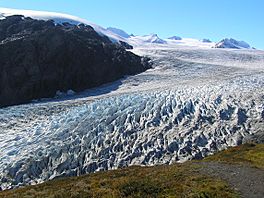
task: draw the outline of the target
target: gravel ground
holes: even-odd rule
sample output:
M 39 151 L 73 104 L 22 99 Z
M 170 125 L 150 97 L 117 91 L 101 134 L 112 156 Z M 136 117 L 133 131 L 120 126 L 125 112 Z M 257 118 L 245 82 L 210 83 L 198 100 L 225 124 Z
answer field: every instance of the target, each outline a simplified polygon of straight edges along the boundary
M 245 165 L 234 165 L 216 162 L 202 162 L 202 167 L 200 171 L 204 174 L 213 176 L 218 177 L 226 181 L 236 190 L 240 193 L 241 197 L 246 198 L 263 198 L 264 196 L 264 170 L 259 169 L 250 167 Z

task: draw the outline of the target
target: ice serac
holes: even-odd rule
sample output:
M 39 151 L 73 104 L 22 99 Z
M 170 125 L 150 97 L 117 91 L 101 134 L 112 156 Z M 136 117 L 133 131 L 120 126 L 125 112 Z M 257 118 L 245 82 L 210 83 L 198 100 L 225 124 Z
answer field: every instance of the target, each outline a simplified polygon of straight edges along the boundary
M 241 49 L 249 49 L 251 48 L 249 44 L 244 41 L 238 41 L 234 39 L 230 38 L 231 39 L 226 38 L 217 43 L 216 44 L 214 47 L 217 48 L 226 48 Z
M 140 57 L 126 50 L 123 46 L 130 47 L 125 43 L 119 44 L 111 42 L 108 37 L 99 35 L 92 27 L 84 24 L 75 25 L 64 22 L 60 25 L 56 24 L 50 20 L 46 21 L 34 19 L 16 15 L 17 16 L 8 16 L 4 19 L 0 20 L 0 86 L 0 107 L 10 105 L 24 103 L 36 99 L 55 96 L 57 90 L 66 91 L 70 89 L 76 91 L 80 91 L 106 83 L 114 81 L 126 75 L 133 75 L 144 71 L 149 68 L 146 61 Z

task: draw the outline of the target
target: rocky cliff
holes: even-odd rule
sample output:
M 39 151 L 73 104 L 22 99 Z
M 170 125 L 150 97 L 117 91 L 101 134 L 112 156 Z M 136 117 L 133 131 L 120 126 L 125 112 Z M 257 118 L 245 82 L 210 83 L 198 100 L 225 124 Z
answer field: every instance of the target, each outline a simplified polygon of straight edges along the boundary
M 28 102 L 34 99 L 46 97 L 53 97 L 57 90 L 64 91 L 71 89 L 75 91 L 79 91 L 100 85 L 107 82 L 113 81 L 125 75 L 130 75 L 142 72 L 149 68 L 147 60 L 127 51 L 122 43 L 122 45 L 112 43 L 107 37 L 97 34 L 92 27 L 83 24 L 77 25 L 73 25 L 66 23 L 60 25 L 50 21 L 35 20 L 30 18 L 16 15 L 8 17 L 0 21 L 0 107 Z

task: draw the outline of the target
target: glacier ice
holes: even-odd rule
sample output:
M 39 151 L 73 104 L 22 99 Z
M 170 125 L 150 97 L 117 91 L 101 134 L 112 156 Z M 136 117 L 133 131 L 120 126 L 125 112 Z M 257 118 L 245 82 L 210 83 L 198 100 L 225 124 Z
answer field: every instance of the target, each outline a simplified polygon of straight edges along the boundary
M 152 57 L 154 68 L 135 76 L 129 76 L 119 81 L 72 96 L 28 104 L 4 108 L 0 109 L 0 187 L 5 189 L 30 184 L 36 184 L 48 180 L 64 176 L 79 175 L 92 172 L 117 168 L 132 165 L 144 165 L 167 164 L 175 162 L 181 162 L 191 159 L 198 159 L 222 149 L 239 144 L 248 136 L 262 130 L 264 126 L 264 52 L 255 50 L 244 50 L 208 49 L 188 47 L 176 48 L 134 48 L 135 53 Z

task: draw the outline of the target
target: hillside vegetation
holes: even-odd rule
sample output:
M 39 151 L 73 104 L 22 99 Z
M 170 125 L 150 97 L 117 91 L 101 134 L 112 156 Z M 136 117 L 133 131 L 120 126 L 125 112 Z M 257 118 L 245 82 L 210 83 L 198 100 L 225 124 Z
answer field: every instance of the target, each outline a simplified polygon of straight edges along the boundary
M 164 165 L 149 167 L 143 167 L 135 166 L 127 168 L 85 175 L 84 176 L 67 178 L 50 181 L 39 185 L 30 186 L 14 190 L 4 191 L 0 193 L 0 197 L 48 197 L 52 198 L 67 197 L 105 197 L 109 198 L 120 197 L 144 197 L 148 198 L 157 197 L 203 197 L 207 198 L 214 197 L 239 197 L 238 193 L 233 190 L 226 182 L 201 173 L 199 170 L 206 162 L 219 162 L 248 165 L 260 168 L 264 168 L 264 144 L 247 144 L 231 148 L 208 157 L 201 161 L 195 161 L 187 162 L 182 164 Z
M 247 164 L 255 167 L 264 169 L 264 144 L 248 144 L 250 143 L 231 148 L 215 154 L 204 159 L 204 161 L 212 161 L 225 162 L 235 164 Z

